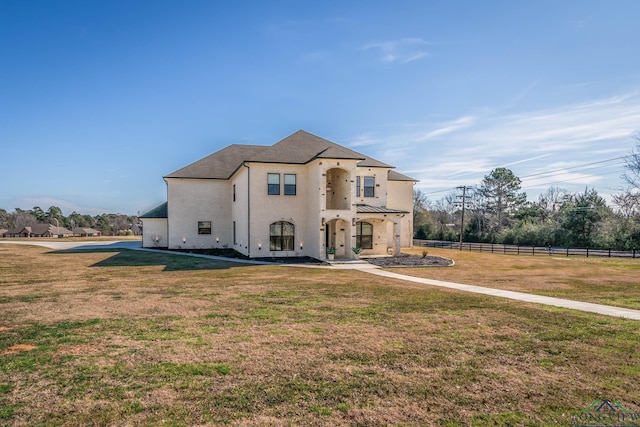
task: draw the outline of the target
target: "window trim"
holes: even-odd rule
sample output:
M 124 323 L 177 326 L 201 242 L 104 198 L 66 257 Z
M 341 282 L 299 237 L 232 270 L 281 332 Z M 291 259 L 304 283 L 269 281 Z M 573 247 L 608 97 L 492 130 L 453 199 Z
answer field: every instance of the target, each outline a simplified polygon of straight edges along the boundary
M 296 174 L 284 173 L 283 184 L 284 182 L 284 190 L 283 194 L 286 195 L 291 195 L 295 196 L 297 192 L 297 176 Z M 287 184 L 287 177 L 293 177 L 294 184 Z M 287 192 L 291 190 L 292 188 L 293 192 Z
M 269 225 L 269 233 L 270 251 L 278 252 L 285 251 L 295 251 L 295 225 L 287 221 L 277 221 Z M 291 226 L 290 227 L 292 234 L 285 234 L 286 229 L 285 225 Z M 273 233 L 274 227 L 279 228 L 274 235 Z
M 280 173 L 267 173 L 267 194 L 270 195 L 280 195 L 280 185 L 281 181 L 280 178 Z M 275 184 L 270 183 L 270 178 L 273 177 L 277 177 L 277 184 L 273 183 Z
M 212 233 L 212 221 L 198 221 L 197 224 L 198 231 L 198 235 L 211 235 Z
M 356 224 L 356 246 L 365 249 L 373 249 L 373 236 L 374 224 L 364 221 L 358 221 Z M 363 235 L 362 232 L 362 226 L 366 224 L 371 227 L 371 234 L 367 234 Z M 362 236 L 369 237 L 368 245 L 362 245 Z
M 360 176 L 356 176 L 356 197 L 361 197 L 361 178 Z
M 364 197 L 375 197 L 375 177 L 373 176 L 365 176 L 364 179 L 364 191 L 363 193 Z M 373 185 L 367 186 L 367 182 L 368 180 L 372 180 Z M 371 190 L 369 191 L 369 195 L 367 190 Z

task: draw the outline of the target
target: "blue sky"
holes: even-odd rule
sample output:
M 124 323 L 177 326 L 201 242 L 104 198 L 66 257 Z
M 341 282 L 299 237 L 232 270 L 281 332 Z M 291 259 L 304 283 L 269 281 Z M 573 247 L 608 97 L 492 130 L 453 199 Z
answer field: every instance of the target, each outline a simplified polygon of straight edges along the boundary
M 495 167 L 506 166 L 523 179 L 523 187 L 531 200 L 552 185 L 574 191 L 592 187 L 605 197 L 621 188 L 622 156 L 630 154 L 640 127 L 640 57 L 638 53 L 640 1 L 348 1 L 298 2 L 146 1 L 0 1 L 0 209 L 59 206 L 64 213 L 143 212 L 166 200 L 166 187 L 161 177 L 232 143 L 271 145 L 300 128 L 397 166 L 397 170 L 421 180 L 416 187 L 436 201 L 459 185 L 475 185 Z

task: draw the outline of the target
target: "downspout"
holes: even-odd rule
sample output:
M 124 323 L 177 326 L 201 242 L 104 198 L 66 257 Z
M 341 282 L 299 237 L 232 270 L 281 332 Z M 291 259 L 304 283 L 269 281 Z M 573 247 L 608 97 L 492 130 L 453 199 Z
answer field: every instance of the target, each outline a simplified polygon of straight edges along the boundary
M 247 180 L 247 212 L 248 216 L 247 229 L 247 240 L 248 258 L 251 258 L 250 254 L 251 250 L 251 233 L 250 226 L 251 222 L 250 197 L 250 168 L 243 162 L 243 166 L 247 168 L 248 173 Z

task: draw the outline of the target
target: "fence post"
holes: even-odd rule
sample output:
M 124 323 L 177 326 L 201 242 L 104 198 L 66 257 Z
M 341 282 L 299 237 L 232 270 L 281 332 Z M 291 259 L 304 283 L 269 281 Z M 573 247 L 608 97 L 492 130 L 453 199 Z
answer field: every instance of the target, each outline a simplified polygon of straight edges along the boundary
M 587 246 L 586 251 L 586 256 L 588 259 L 589 255 L 589 249 Z
M 569 247 L 567 247 L 566 250 L 566 256 L 569 257 Z
M 494 245 L 492 242 L 491 247 L 491 252 L 493 255 L 494 251 Z
M 506 254 L 506 244 L 504 244 L 503 247 L 503 254 Z
M 536 256 L 535 255 L 535 246 L 533 246 L 532 249 L 532 255 Z
M 518 243 L 517 248 L 517 255 L 521 254 L 520 253 L 520 246 Z
M 611 258 L 611 248 L 610 248 L 608 253 L 608 257 Z

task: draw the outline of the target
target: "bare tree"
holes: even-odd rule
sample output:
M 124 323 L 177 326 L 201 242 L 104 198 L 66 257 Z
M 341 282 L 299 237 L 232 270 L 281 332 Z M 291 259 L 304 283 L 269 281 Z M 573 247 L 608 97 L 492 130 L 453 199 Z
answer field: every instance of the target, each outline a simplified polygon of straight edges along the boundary
M 635 149 L 633 149 L 631 154 L 627 158 L 625 167 L 627 171 L 622 177 L 624 181 L 628 184 L 634 189 L 640 191 L 640 134 L 634 137 L 637 143 Z
M 37 222 L 36 216 L 27 211 L 25 211 L 19 208 L 16 208 L 15 211 L 11 214 L 11 218 L 9 222 L 10 228 L 19 228 L 27 226 L 31 226 L 33 224 Z
M 622 193 L 614 195 L 612 197 L 614 205 L 617 207 L 617 211 L 625 218 L 630 218 L 637 215 L 640 215 L 640 192 L 635 192 L 630 190 L 630 189 Z

